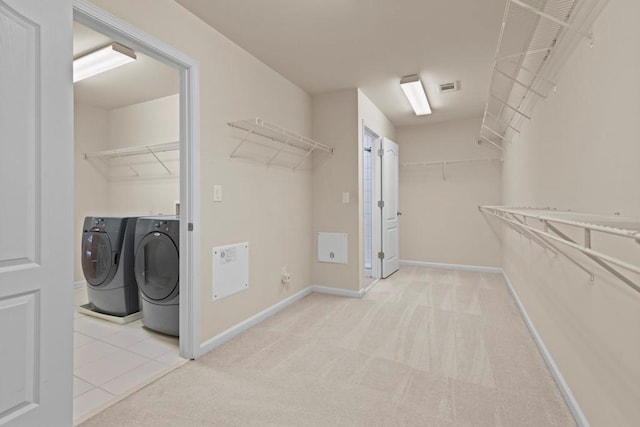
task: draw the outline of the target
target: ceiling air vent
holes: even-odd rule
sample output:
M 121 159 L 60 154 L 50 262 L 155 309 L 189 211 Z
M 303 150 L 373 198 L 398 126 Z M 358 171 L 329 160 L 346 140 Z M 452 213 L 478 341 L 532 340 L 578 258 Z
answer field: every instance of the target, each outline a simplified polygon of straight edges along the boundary
M 459 89 L 459 85 L 457 81 L 453 81 L 455 82 L 450 82 L 439 84 L 439 89 L 441 93 L 452 92 L 456 91 Z

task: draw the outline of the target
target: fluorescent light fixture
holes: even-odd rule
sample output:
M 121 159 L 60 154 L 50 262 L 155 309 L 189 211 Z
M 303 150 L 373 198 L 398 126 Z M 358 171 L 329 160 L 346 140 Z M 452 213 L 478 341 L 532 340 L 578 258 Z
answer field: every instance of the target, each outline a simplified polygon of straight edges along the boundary
M 426 93 L 420 79 L 417 75 L 410 75 L 402 78 L 400 83 L 401 87 L 405 94 L 415 113 L 418 116 L 430 114 L 432 113 L 432 111 L 427 98 Z
M 114 43 L 89 53 L 78 58 L 73 61 L 73 81 L 74 83 L 79 81 L 132 62 L 136 60 L 135 52 L 131 49 L 118 43 Z

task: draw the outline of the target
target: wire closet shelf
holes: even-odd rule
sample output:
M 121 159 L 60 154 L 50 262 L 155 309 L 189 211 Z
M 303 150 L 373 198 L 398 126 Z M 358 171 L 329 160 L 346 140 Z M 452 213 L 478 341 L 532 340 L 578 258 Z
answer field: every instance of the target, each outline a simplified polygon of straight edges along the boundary
M 399 167 L 406 169 L 422 169 L 430 167 L 441 167 L 442 180 L 446 180 L 447 175 L 446 172 L 447 166 L 456 165 L 467 165 L 481 163 L 502 163 L 504 159 L 495 157 L 495 158 L 460 159 L 450 160 L 445 160 L 421 162 L 413 162 L 401 163 Z
M 230 158 L 244 158 L 265 163 L 269 166 L 274 165 L 288 167 L 295 170 L 302 165 L 307 158 L 315 151 L 321 151 L 333 154 L 333 148 L 303 136 L 259 118 L 252 118 L 226 123 L 231 127 L 244 131 L 243 136 L 230 154 Z M 251 153 L 250 149 L 241 150 L 247 143 L 267 149 L 259 153 Z M 259 138 L 251 138 L 255 135 Z
M 502 150 L 505 142 L 511 142 L 518 135 L 524 122 L 531 119 L 531 115 L 537 101 L 546 99 L 550 92 L 556 89 L 556 78 L 566 59 L 580 41 L 586 40 L 593 46 L 593 36 L 590 30 L 596 18 L 608 0 L 507 0 L 492 69 L 489 94 L 485 107 L 478 142 Z
M 141 178 L 169 178 L 178 177 L 180 142 L 169 142 L 117 149 L 84 154 L 85 160 L 94 161 L 95 165 L 108 180 L 121 180 Z
M 584 266 L 574 257 L 560 248 L 558 244 L 577 250 L 636 291 L 640 293 L 640 285 L 632 280 L 615 267 L 640 275 L 640 266 L 622 260 L 612 255 L 603 252 L 592 247 L 592 233 L 602 233 L 623 240 L 630 240 L 640 244 L 640 218 L 631 218 L 614 215 L 610 216 L 535 208 L 523 208 L 499 206 L 479 206 L 481 211 L 499 218 L 510 228 L 540 246 L 544 249 L 563 256 L 588 274 L 593 282 L 595 276 L 591 270 Z M 573 239 L 567 234 L 568 230 L 560 230 L 563 225 L 582 231 L 582 242 Z M 531 222 L 538 224 L 537 229 Z

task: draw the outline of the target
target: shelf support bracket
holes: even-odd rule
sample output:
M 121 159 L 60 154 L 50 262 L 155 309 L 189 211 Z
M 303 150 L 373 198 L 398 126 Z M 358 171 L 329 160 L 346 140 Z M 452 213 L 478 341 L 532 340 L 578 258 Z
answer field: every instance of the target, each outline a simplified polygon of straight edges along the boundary
M 559 252 L 558 248 L 531 232 L 525 228 L 515 229 L 526 237 L 531 241 L 532 240 L 545 249 L 549 249 L 555 256 Z M 520 219 L 516 216 L 514 214 L 510 213 L 511 218 L 520 224 L 524 225 Z M 514 224 L 510 226 L 515 227 Z
M 171 171 L 165 164 L 156 154 L 149 146 L 145 146 L 145 147 L 148 151 L 162 166 L 167 172 L 169 175 L 173 175 Z
M 307 151 L 307 152 L 303 157 L 295 166 L 293 169 L 294 169 L 294 171 L 308 158 L 315 149 L 315 147 L 314 147 Z
M 510 58 L 518 58 L 523 56 L 527 56 L 536 54 L 549 52 L 552 48 L 553 47 L 547 47 L 545 48 L 535 49 L 508 55 L 503 56 L 498 58 L 498 60 L 502 60 Z
M 496 68 L 495 71 L 509 80 L 522 87 L 526 89 L 527 92 L 529 92 L 533 93 L 543 99 L 547 99 L 547 96 L 534 89 L 530 86 L 523 83 L 517 79 L 500 70 Z
M 567 29 L 575 32 L 590 40 L 593 40 L 593 35 L 578 29 L 570 25 L 566 22 L 552 16 L 534 7 L 527 4 L 520 0 L 509 0 L 513 3 L 548 20 L 553 22 Z
M 490 127 L 484 124 L 481 127 L 487 130 L 491 133 L 497 136 L 503 140 L 506 140 L 506 137 L 503 135 L 494 130 Z
M 495 119 L 496 121 L 505 125 L 509 128 L 513 130 L 515 133 L 520 134 L 520 130 L 519 130 L 513 126 L 511 124 L 500 118 L 496 115 L 488 111 L 486 111 L 486 114 L 491 117 Z
M 487 142 L 493 146 L 494 146 L 500 150 L 502 151 L 503 149 L 502 147 L 490 139 L 484 136 L 485 135 L 480 135 L 479 138 Z M 479 141 L 477 142 L 481 143 L 481 141 Z
M 288 145 L 291 138 L 289 136 L 284 142 L 283 144 L 269 160 L 267 163 L 267 166 L 270 166 L 272 163 L 278 156 Z
M 503 61 L 513 65 L 533 75 L 534 78 L 541 80 L 548 84 L 548 85 L 552 87 L 556 87 L 557 83 L 541 76 L 541 74 L 530 69 L 509 59 L 505 58 Z
M 584 254 L 613 275 L 624 282 L 631 287 L 640 292 L 640 287 L 617 270 L 612 267 L 607 263 L 603 261 L 599 258 L 595 256 L 585 252 L 583 252 Z M 561 238 L 565 240 L 574 244 L 578 244 L 577 243 L 553 225 L 548 223 L 548 221 L 543 221 L 549 229 Z M 584 244 L 588 248 L 590 248 L 590 234 L 588 240 L 589 245 Z M 585 233 L 585 239 L 587 236 Z
M 502 100 L 496 96 L 492 94 L 490 96 L 498 102 L 520 115 L 527 119 L 527 120 L 531 120 L 531 117 L 527 115 L 521 111 L 517 108 L 512 106 L 505 101 Z
M 253 130 L 249 130 L 245 135 L 238 145 L 237 145 L 233 151 L 230 155 L 231 158 L 235 158 L 234 157 L 236 153 L 240 148 L 247 140 L 250 135 L 253 134 Z

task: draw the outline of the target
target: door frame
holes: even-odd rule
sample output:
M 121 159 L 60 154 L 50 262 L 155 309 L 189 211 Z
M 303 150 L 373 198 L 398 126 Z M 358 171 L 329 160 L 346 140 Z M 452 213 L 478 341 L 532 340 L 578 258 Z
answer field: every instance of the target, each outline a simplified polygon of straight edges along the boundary
M 372 145 L 372 170 L 373 174 L 372 201 L 372 255 L 372 279 L 381 279 L 381 261 L 378 257 L 378 252 L 382 250 L 382 221 L 381 212 L 377 202 L 381 199 L 381 163 L 379 153 L 383 136 L 371 127 L 362 119 L 362 136 L 360 156 L 364 156 L 364 143 L 367 133 L 375 135 Z M 360 238 L 363 249 L 364 247 L 364 223 Z M 360 267 L 364 272 L 364 260 L 363 258 Z M 360 179 L 363 180 L 363 174 L 361 173 Z M 362 185 L 362 191 L 364 191 L 364 182 Z M 364 164 L 361 157 L 360 164 Z M 361 215 L 361 221 L 363 221 L 363 215 Z M 361 201 L 365 198 L 361 196 Z
M 180 75 L 180 253 L 180 356 L 191 359 L 199 357 L 200 341 L 200 235 L 192 230 L 199 230 L 199 194 L 198 169 L 199 135 L 199 62 L 176 49 L 92 4 L 85 0 L 73 0 L 73 20 L 120 42 L 179 71 Z

